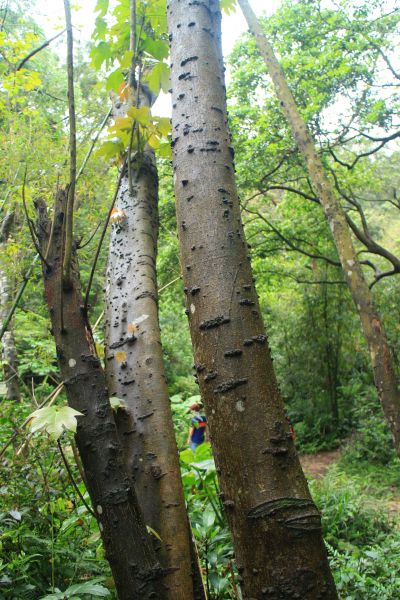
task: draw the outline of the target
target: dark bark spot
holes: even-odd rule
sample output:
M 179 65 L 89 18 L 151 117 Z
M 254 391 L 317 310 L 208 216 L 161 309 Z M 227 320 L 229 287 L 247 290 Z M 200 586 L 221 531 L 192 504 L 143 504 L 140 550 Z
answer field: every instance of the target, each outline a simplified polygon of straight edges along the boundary
M 266 343 L 267 339 L 268 338 L 264 335 L 255 335 L 257 336 L 252 336 L 252 339 L 256 342 L 262 344 Z
M 235 380 L 233 379 L 225 381 L 220 384 L 214 389 L 214 393 L 216 394 L 223 393 L 230 391 L 240 386 L 247 384 L 248 380 L 248 378 L 241 378 Z
M 224 352 L 224 356 L 227 358 L 237 357 L 242 355 L 242 353 L 243 353 L 241 349 L 233 349 Z
M 198 58 L 198 56 L 191 56 L 181 62 L 180 65 L 182 67 L 186 65 L 188 63 L 192 61 L 196 61 Z
M 216 378 L 218 374 L 216 371 L 211 371 L 207 373 L 204 378 L 204 382 L 206 382 L 206 383 Z
M 200 323 L 199 328 L 201 330 L 207 330 L 218 327 L 222 325 L 230 322 L 230 318 L 222 316 L 218 316 L 213 319 L 207 320 Z
M 242 306 L 254 306 L 255 304 L 255 302 L 247 298 L 244 298 L 239 300 L 239 304 Z

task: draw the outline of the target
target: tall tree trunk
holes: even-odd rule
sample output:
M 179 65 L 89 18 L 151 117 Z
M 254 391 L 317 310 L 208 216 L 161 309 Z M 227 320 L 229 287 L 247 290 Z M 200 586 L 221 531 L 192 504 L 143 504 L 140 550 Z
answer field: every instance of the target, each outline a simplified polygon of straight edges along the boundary
M 6 399 L 20 401 L 20 391 L 17 367 L 17 357 L 13 327 L 13 320 L 11 320 L 8 325 L 2 338 L 2 342 L 1 356 L 3 363 L 3 371 L 6 384 Z M 0 329 L 2 324 L 6 319 L 12 303 L 12 285 L 4 258 L 4 254 L 6 246 L 14 221 L 15 211 L 10 211 L 6 213 L 0 228 Z
M 107 375 L 110 394 L 124 400 L 125 408 L 117 411 L 116 422 L 129 474 L 132 478 L 145 521 L 159 536 L 161 540 L 153 539 L 160 563 L 169 572 L 165 579 L 168 600 L 204 599 L 203 585 L 194 593 L 191 560 L 191 532 L 185 506 L 177 449 L 163 361 L 158 314 L 156 263 L 158 228 L 158 179 L 154 153 L 148 147 L 131 162 L 132 194 L 130 190 L 128 173 L 122 178 L 115 206 L 117 219 L 112 226 L 107 276 L 106 299 L 106 353 Z M 199 575 L 198 563 L 193 567 Z
M 65 384 L 70 406 L 83 413 L 84 417 L 79 417 L 76 438 L 77 444 L 84 468 L 88 489 L 99 525 L 107 557 L 111 567 L 120 600 L 135 600 L 164 598 L 162 572 L 156 559 L 137 501 L 126 474 L 122 451 L 109 401 L 104 372 L 96 352 L 81 293 L 76 256 L 73 250 L 70 278 L 70 285 L 67 290 L 62 285 L 63 224 L 68 190 L 60 189 L 56 197 L 53 235 L 43 200 L 37 202 L 41 246 L 44 254 L 49 243 L 48 260 L 49 266 L 43 266 L 46 299 L 49 309 L 60 371 Z
M 283 403 L 278 389 L 254 283 L 241 221 L 228 129 L 222 55 L 220 43 L 220 14 L 217 0 L 170 0 L 168 11 L 172 67 L 174 178 L 183 273 L 190 327 L 200 388 L 209 420 L 211 437 L 224 506 L 233 535 L 236 559 L 246 599 L 276 598 L 333 599 L 337 598 L 321 534 L 320 516 L 311 498 L 286 421 Z
M 275 55 L 272 47 L 267 40 L 259 23 L 247 0 L 238 0 L 249 27 L 255 38 L 259 50 L 266 64 L 283 111 L 290 125 L 298 147 L 304 158 L 311 181 L 318 195 L 328 221 L 347 282 L 362 323 L 363 331 L 369 349 L 375 382 L 381 404 L 391 432 L 396 451 L 400 456 L 400 393 L 392 355 L 382 321 L 374 304 L 371 292 L 365 278 L 354 247 L 344 211 L 327 176 L 307 126 L 298 109 L 292 93 L 286 81 L 283 70 Z

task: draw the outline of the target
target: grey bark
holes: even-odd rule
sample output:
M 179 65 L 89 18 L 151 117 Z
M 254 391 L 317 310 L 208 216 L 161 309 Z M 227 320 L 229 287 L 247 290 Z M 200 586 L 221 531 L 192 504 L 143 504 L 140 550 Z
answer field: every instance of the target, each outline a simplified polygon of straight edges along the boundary
M 337 595 L 329 568 L 321 533 L 320 516 L 311 498 L 286 421 L 282 399 L 278 389 L 254 283 L 240 214 L 228 128 L 220 35 L 220 14 L 217 0 L 170 0 L 168 8 L 169 33 L 171 44 L 173 113 L 172 118 L 174 179 L 182 263 L 189 321 L 201 394 L 206 407 L 222 499 L 233 536 L 237 564 L 246 599 L 336 599 Z
M 12 282 L 10 278 L 9 269 L 5 263 L 4 254 L 9 237 L 14 223 L 15 211 L 8 211 L 6 214 L 0 227 L 0 329 L 7 318 L 12 304 L 13 288 Z M 1 342 L 1 358 L 3 362 L 3 368 L 4 378 L 6 382 L 6 399 L 20 401 L 20 391 L 17 367 L 17 356 L 14 333 L 14 322 L 12 318 L 8 323 L 3 335 Z
M 186 512 L 176 443 L 163 361 L 158 314 L 158 301 L 156 267 L 158 227 L 158 179 L 154 153 L 148 146 L 144 151 L 131 161 L 132 195 L 129 188 L 128 171 L 122 179 L 115 206 L 117 218 L 111 230 L 106 293 L 106 358 L 108 383 L 111 395 L 124 400 L 125 408 L 117 411 L 116 422 L 124 453 L 129 475 L 133 481 L 146 524 L 156 531 L 162 540 L 153 539 L 160 563 L 168 572 L 165 581 L 169 600 L 204 599 L 204 591 L 197 562 L 191 562 L 191 532 Z M 128 108 L 117 103 L 117 112 Z

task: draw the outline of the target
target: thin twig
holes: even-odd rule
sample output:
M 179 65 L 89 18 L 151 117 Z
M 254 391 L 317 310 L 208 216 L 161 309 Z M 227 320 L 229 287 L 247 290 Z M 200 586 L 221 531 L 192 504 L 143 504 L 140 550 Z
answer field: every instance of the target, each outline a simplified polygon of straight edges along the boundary
M 36 254 L 34 258 L 30 267 L 26 273 L 23 278 L 23 282 L 5 319 L 0 330 L 0 342 L 12 318 L 21 298 L 26 287 L 30 277 L 33 271 L 35 263 L 39 257 L 39 254 Z
M 70 286 L 70 277 L 72 257 L 74 204 L 75 200 L 76 168 L 76 122 L 74 90 L 73 44 L 73 35 L 70 4 L 69 0 L 64 0 L 64 4 L 67 35 L 67 66 L 68 88 L 69 126 L 70 174 L 70 179 L 68 189 L 65 230 L 65 243 L 63 263 L 63 281 L 65 285 Z
M 45 48 L 53 41 L 65 33 L 66 29 L 64 29 L 64 30 L 54 36 L 48 40 L 47 40 L 40 46 L 30 52 L 19 64 L 16 69 L 16 71 L 20 70 L 32 57 Z
M 75 481 L 74 477 L 69 464 L 65 455 L 61 444 L 59 440 L 57 440 L 57 444 L 61 454 L 63 461 L 68 473 L 71 482 L 74 488 L 84 505 L 93 517 L 97 520 L 96 514 L 92 509 L 87 503 L 84 497 L 80 491 L 78 486 Z
M 77 182 L 84 170 L 87 164 L 96 144 L 100 135 L 112 113 L 112 106 L 108 112 L 105 116 L 100 126 L 100 127 L 92 141 L 92 143 L 88 151 L 78 172 L 75 181 Z
M 42 254 L 39 246 L 36 239 L 35 233 L 33 229 L 31 220 L 29 216 L 26 203 L 25 192 L 26 178 L 27 170 L 25 169 L 23 184 L 22 189 L 22 196 L 23 206 L 25 214 L 32 240 L 38 255 L 46 266 L 50 266 L 47 260 Z
M 119 175 L 117 184 L 116 188 L 103 228 L 100 238 L 99 243 L 96 250 L 95 256 L 91 270 L 87 287 L 84 304 L 85 310 L 87 310 L 88 306 L 89 297 L 94 275 L 102 245 L 104 240 L 111 215 L 113 209 L 116 201 L 122 180 L 125 172 L 127 161 L 126 157 L 123 164 Z

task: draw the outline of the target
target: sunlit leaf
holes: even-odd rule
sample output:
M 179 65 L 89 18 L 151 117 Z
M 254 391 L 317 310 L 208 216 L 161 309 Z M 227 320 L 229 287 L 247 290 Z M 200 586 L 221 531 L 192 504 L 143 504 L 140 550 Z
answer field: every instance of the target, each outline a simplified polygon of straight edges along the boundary
M 149 86 L 150 90 L 157 94 L 162 89 L 166 93 L 168 92 L 169 84 L 169 76 L 170 72 L 169 68 L 167 64 L 162 62 L 158 62 L 153 68 L 147 76 L 147 82 Z
M 83 416 L 83 414 L 68 406 L 48 406 L 34 411 L 30 416 L 31 419 L 30 426 L 33 433 L 39 430 L 44 430 L 53 438 L 58 439 L 65 430 L 76 432 L 77 426 L 77 416 Z
M 108 91 L 111 90 L 117 91 L 120 87 L 121 85 L 124 81 L 124 77 L 121 69 L 119 68 L 113 71 L 107 78 L 106 83 L 106 88 Z

